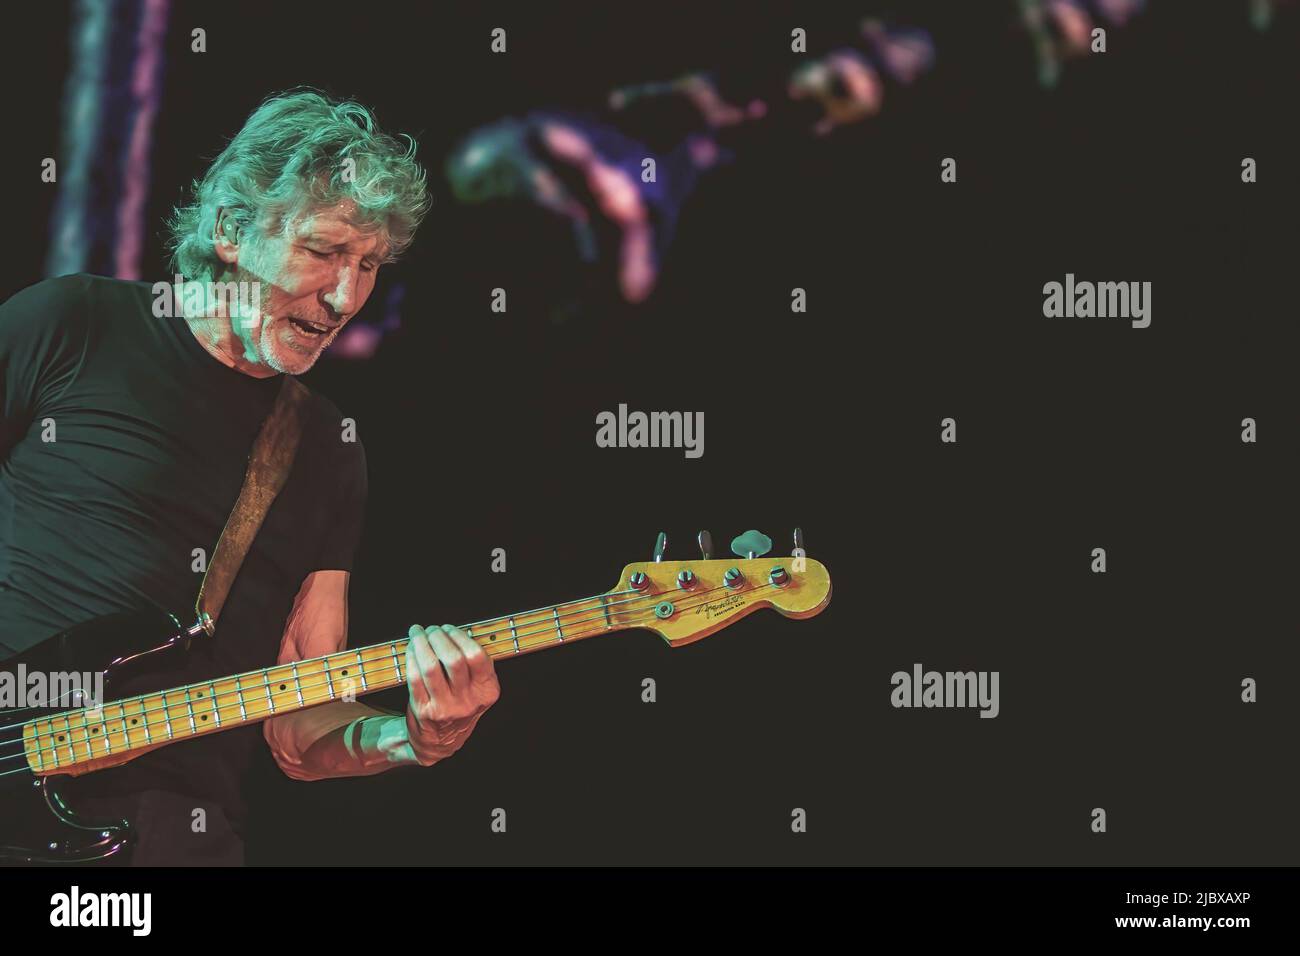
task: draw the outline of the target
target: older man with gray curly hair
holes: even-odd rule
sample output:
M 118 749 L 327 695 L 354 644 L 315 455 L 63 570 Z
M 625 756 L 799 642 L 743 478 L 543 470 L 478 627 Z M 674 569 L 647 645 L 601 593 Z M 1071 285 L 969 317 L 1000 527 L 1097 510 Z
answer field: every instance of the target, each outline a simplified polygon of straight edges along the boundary
M 367 108 L 305 89 L 266 99 L 210 166 L 169 222 L 177 289 L 86 275 L 63 276 L 28 287 L 0 306 L 0 659 L 6 659 L 85 619 L 150 604 L 172 609 L 193 605 L 203 572 L 241 487 L 250 448 L 287 375 L 306 372 L 366 302 L 379 269 L 405 251 L 431 202 L 414 141 L 384 134 Z M 331 402 L 312 393 L 306 408 L 295 464 L 234 580 L 215 636 L 192 653 L 187 683 L 323 656 L 347 646 L 348 582 L 361 531 L 366 486 L 365 453 Z M 405 714 L 386 713 L 348 698 L 264 722 L 262 734 L 281 770 L 298 780 L 370 774 L 407 764 L 430 765 L 456 752 L 500 693 L 491 659 L 457 627 L 411 627 L 405 662 L 410 701 Z M 241 863 L 245 777 L 256 751 L 258 728 L 246 727 L 147 753 L 126 765 L 78 779 L 84 807 L 132 819 L 138 832 L 134 863 Z M 252 297 L 224 295 L 231 288 L 252 288 Z
M 191 320 L 197 335 L 216 357 L 254 375 L 305 373 L 367 299 L 380 264 L 396 260 L 409 244 L 429 205 L 424 170 L 414 161 L 415 143 L 408 138 L 404 143 L 379 131 L 369 111 L 354 102 L 332 103 L 316 92 L 296 92 L 270 99 L 258 108 L 193 189 L 193 203 L 177 208 L 169 225 L 174 268 L 188 279 L 220 284 L 232 281 L 255 284 L 265 298 L 256 313 L 241 316 L 241 322 Z

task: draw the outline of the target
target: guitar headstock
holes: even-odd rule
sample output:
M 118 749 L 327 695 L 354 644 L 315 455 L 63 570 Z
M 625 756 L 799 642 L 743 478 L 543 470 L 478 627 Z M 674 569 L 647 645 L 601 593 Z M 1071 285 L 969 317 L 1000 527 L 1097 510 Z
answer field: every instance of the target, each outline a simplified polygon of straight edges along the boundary
M 760 608 L 771 607 L 789 618 L 812 618 L 828 605 L 831 593 L 830 575 L 823 564 L 805 556 L 801 533 L 796 528 L 794 553 L 787 557 L 765 556 L 772 541 L 754 530 L 733 540 L 732 549 L 737 558 L 713 559 L 708 532 L 700 532 L 701 559 L 665 561 L 666 536 L 660 533 L 652 560 L 627 564 L 616 586 L 607 594 L 609 611 L 617 626 L 647 628 L 660 634 L 672 647 L 687 644 L 712 634 Z

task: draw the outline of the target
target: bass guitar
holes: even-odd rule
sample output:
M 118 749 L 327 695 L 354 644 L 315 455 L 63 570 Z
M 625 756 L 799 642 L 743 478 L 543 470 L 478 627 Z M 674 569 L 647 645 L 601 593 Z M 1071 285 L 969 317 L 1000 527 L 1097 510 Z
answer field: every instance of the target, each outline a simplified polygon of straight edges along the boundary
M 127 763 L 144 752 L 315 706 L 405 685 L 405 638 L 198 683 L 174 683 L 195 642 L 211 639 L 201 622 L 185 627 L 175 615 L 149 610 L 97 618 L 56 635 L 0 665 L 0 673 L 103 673 L 104 700 L 76 709 L 34 708 L 0 711 L 0 864 L 69 864 L 128 859 L 133 837 L 130 821 L 88 819 L 79 813 L 65 786 L 70 778 Z M 493 659 L 516 657 L 606 633 L 635 629 L 651 629 L 675 648 L 701 639 L 764 607 L 798 620 L 816 615 L 830 603 L 831 582 L 825 565 L 805 557 L 797 529 L 793 556 L 764 559 L 772 542 L 754 530 L 731 542 L 736 559 L 713 560 L 707 531 L 700 534 L 702 560 L 663 561 L 666 537 L 660 534 L 652 560 L 626 565 L 615 588 L 594 596 L 461 626 Z M 150 686 L 156 690 L 110 701 L 116 687 L 129 681 L 133 690 Z

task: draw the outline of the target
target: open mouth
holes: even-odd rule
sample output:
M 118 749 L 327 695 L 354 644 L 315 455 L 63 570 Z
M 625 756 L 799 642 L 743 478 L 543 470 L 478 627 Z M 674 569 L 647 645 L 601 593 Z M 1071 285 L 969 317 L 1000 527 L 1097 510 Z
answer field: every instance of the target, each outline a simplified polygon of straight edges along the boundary
M 326 335 L 332 330 L 329 327 L 297 318 L 292 316 L 289 321 L 298 331 L 305 335 L 314 337 Z

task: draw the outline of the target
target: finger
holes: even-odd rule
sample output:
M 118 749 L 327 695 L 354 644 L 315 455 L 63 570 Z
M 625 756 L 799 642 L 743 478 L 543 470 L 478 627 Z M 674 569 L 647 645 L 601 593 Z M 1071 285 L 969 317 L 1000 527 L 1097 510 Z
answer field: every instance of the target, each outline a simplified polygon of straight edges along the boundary
M 412 625 L 408 631 L 408 640 L 404 658 L 404 665 L 406 669 L 406 680 L 411 700 L 411 710 L 417 710 L 425 704 L 430 698 L 430 692 L 422 676 L 416 646 L 421 641 L 425 641 L 423 629 L 416 625 Z
M 492 661 L 481 646 L 471 637 L 461 629 L 449 625 L 444 627 L 444 631 L 459 647 L 468 665 L 470 678 L 473 682 L 478 683 L 492 676 L 494 670 Z
M 409 632 L 413 635 L 408 643 L 408 686 L 412 690 L 414 703 L 420 708 L 435 706 L 444 697 L 450 694 L 435 652 L 431 645 L 425 630 L 414 624 Z
M 431 645 L 446 676 L 447 683 L 452 693 L 458 693 L 469 684 L 469 667 L 464 655 L 458 646 L 448 635 L 442 627 L 428 627 L 426 631 Z

